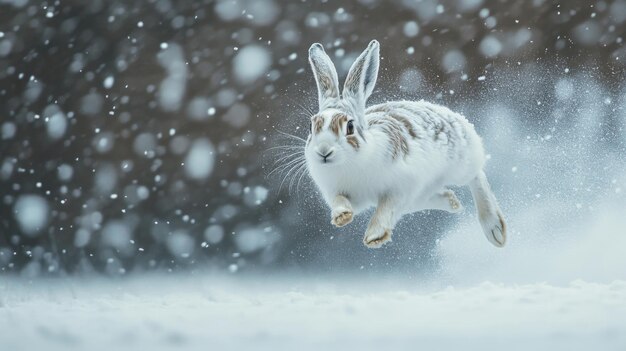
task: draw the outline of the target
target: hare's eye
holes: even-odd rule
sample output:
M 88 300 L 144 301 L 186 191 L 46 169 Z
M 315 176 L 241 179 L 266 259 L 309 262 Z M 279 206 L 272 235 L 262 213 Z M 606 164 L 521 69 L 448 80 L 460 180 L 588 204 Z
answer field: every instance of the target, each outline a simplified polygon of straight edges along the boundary
M 353 120 L 351 120 L 347 122 L 347 135 L 352 135 L 354 133 L 354 129 Z

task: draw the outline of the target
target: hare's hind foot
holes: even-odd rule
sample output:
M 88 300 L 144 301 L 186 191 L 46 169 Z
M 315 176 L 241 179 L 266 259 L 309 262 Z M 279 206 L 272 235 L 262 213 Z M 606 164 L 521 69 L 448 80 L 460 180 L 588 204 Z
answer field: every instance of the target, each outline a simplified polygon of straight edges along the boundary
M 337 227 L 342 227 L 350 223 L 353 219 L 353 213 L 351 209 L 343 207 L 338 207 L 340 208 L 333 209 L 331 214 L 332 220 L 331 218 L 331 223 Z
M 506 226 L 505 222 L 501 213 L 497 212 L 495 213 L 491 213 L 484 217 L 480 214 L 481 218 L 480 217 L 481 224 L 483 228 L 484 233 L 490 243 L 497 247 L 503 247 L 506 242 Z
M 392 229 L 385 229 L 382 233 L 378 232 L 379 233 L 373 233 L 372 231 L 368 230 L 365 235 L 363 241 L 365 245 L 369 248 L 379 248 L 383 246 L 383 245 L 391 240 Z
M 485 174 L 481 171 L 473 181 L 469 184 L 473 195 L 475 204 L 477 208 L 478 215 L 481 226 L 486 237 L 490 243 L 497 247 L 503 247 L 506 242 L 506 225 L 502 214 L 499 208 L 496 198 L 491 190 Z

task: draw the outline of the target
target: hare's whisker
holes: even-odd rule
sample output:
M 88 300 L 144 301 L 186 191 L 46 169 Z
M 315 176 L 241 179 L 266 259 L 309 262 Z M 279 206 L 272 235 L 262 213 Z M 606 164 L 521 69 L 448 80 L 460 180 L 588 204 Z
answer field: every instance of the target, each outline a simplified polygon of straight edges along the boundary
M 298 177 L 298 181 L 295 184 L 296 191 L 300 189 L 300 183 L 304 175 L 307 174 L 307 167 L 305 163 L 299 170 L 299 177 L 297 173 L 295 177 L 293 178 Z M 298 192 L 299 195 L 302 192 Z
M 306 140 L 298 136 L 276 129 L 276 131 L 285 136 L 293 138 L 297 140 L 299 140 L 305 143 L 306 143 Z
M 309 117 L 315 114 L 313 110 L 310 108 L 304 105 L 300 102 L 292 98 L 291 97 L 291 102 L 304 112 Z
M 304 147 L 303 146 L 293 145 L 283 145 L 279 146 L 275 146 L 264 150 L 266 152 L 272 150 L 278 149 L 283 150 L 283 149 L 287 150 L 292 149 L 304 149 Z
M 300 103 L 297 103 L 300 108 L 309 116 L 307 117 L 313 116 L 315 114 L 314 111 Z
M 295 186 L 295 190 L 297 191 L 298 189 L 296 180 L 306 167 L 306 164 L 302 164 L 294 173 L 290 182 L 289 192 L 291 195 L 291 191 L 292 185 Z
M 279 191 L 282 189 L 282 185 L 283 185 L 285 181 L 289 176 L 292 172 L 292 171 L 302 165 L 300 164 L 302 163 L 296 163 L 296 164 L 290 167 L 286 174 L 283 178 L 280 184 L 278 192 Z M 300 162 L 304 163 L 305 161 L 303 160 Z
M 297 190 L 300 186 L 300 183 L 304 176 L 307 175 L 308 175 L 308 170 L 305 163 L 305 167 L 304 167 L 302 172 L 298 180 L 298 182 L 296 188 Z
M 276 160 L 272 165 L 273 166 L 275 166 L 280 163 L 287 160 L 291 157 L 299 158 L 303 157 L 303 153 L 301 154 L 293 154 L 285 155 Z
M 302 157 L 298 157 L 278 166 L 275 168 L 267 175 L 268 177 L 276 171 L 282 172 L 292 165 L 297 164 L 301 162 L 305 162 L 305 159 Z
M 281 163 L 282 164 L 277 166 L 279 167 L 283 165 L 288 165 L 294 161 L 302 160 L 306 160 L 305 159 L 303 154 L 291 154 L 286 156 L 284 156 L 280 161 Z M 292 157 L 291 159 L 289 158 Z
M 291 195 L 291 190 L 295 180 L 299 175 L 299 174 L 305 165 L 306 164 L 301 164 L 296 170 L 292 176 L 290 181 L 289 184 L 289 192 Z M 297 191 L 297 186 L 296 189 Z

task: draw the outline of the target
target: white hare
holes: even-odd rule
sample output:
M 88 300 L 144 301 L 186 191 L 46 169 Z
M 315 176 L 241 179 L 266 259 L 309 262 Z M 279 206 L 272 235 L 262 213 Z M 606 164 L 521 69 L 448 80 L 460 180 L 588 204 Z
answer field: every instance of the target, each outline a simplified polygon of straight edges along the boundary
M 487 239 L 495 246 L 502 247 L 506 240 L 506 226 L 495 197 L 490 188 L 483 170 L 486 159 L 481 139 L 472 125 L 462 116 L 445 107 L 422 101 L 395 101 L 366 107 L 366 102 L 376 83 L 379 65 L 379 43 L 374 39 L 350 68 L 341 96 L 336 69 L 320 43 L 313 44 L 309 50 L 309 60 L 316 80 L 319 97 L 319 112 L 311 117 L 311 130 L 306 142 L 305 157 L 308 171 L 331 209 L 331 223 L 341 228 L 351 222 L 355 214 L 372 206 L 377 206 L 364 236 L 364 244 L 371 248 L 378 248 L 391 239 L 392 230 L 404 214 L 427 209 L 437 209 L 452 212 L 461 212 L 462 206 L 452 190 L 445 187 L 451 185 L 469 185 L 476 205 L 480 222 Z

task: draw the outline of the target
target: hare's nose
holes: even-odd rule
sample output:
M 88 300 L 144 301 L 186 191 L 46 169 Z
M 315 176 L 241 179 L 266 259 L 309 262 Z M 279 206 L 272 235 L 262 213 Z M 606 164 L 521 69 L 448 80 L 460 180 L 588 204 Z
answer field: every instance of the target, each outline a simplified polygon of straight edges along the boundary
M 325 143 L 324 143 L 317 145 L 317 150 L 316 150 L 319 155 L 323 157 L 323 156 L 327 156 L 332 151 L 329 145 Z
M 322 157 L 324 161 L 327 161 L 328 157 L 334 152 L 332 150 L 326 153 L 327 154 L 317 153 L 321 156 L 319 157 Z
M 316 152 L 317 152 L 320 157 L 322 158 L 324 163 L 326 163 L 333 152 L 333 149 L 329 146 L 326 144 L 320 144 L 317 148 Z

